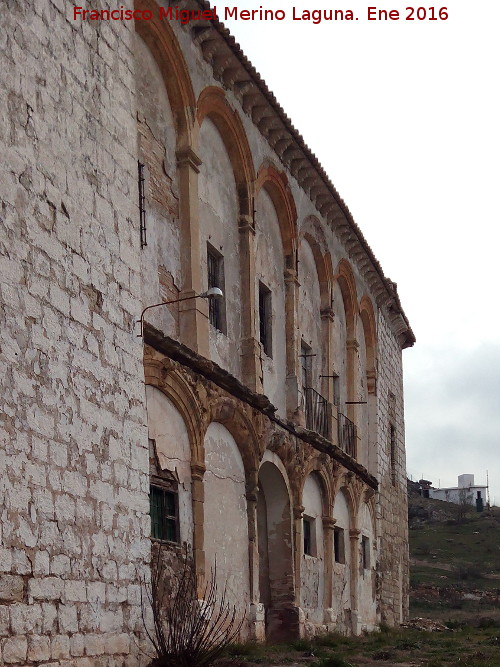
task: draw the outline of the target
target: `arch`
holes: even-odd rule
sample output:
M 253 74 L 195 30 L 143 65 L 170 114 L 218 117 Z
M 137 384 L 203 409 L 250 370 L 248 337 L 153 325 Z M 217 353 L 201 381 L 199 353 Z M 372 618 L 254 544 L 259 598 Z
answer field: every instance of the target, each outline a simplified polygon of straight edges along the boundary
M 226 98 L 224 90 L 215 86 L 209 86 L 200 93 L 197 104 L 196 117 L 197 124 L 196 139 L 196 145 L 199 140 L 199 130 L 205 118 L 209 118 L 218 129 L 225 146 L 231 162 L 234 174 L 239 201 L 241 215 L 251 215 L 253 210 L 252 197 L 252 187 L 255 180 L 255 173 L 252 155 L 244 128 L 238 113 L 231 108 Z
M 203 509 L 204 531 L 204 547 L 206 562 L 206 569 L 214 567 L 213 572 L 220 594 L 224 593 L 228 603 L 236 608 L 238 618 L 243 619 L 247 614 L 251 596 L 249 550 L 249 531 L 245 468 L 237 442 L 229 430 L 219 422 L 211 422 L 205 433 L 204 442 L 206 471 L 203 479 L 204 497 Z M 246 637 L 248 630 L 248 622 L 241 629 L 241 636 Z
M 230 399 L 222 397 L 211 404 L 206 427 L 203 433 L 203 439 L 211 423 L 217 422 L 221 424 L 227 429 L 234 439 L 237 445 L 244 465 L 247 482 L 250 482 L 251 475 L 256 473 L 259 467 L 258 453 L 259 451 L 259 441 L 257 433 L 252 422 L 241 408 L 235 402 Z
M 203 438 L 204 430 L 200 416 L 202 412 L 198 399 L 180 373 L 173 368 L 168 360 L 162 361 L 145 357 L 144 361 L 145 379 L 145 384 L 155 387 L 161 391 L 171 401 L 182 416 L 188 432 L 191 448 L 192 465 L 203 465 L 204 460 L 203 445 Z
M 375 510 L 375 494 L 372 488 L 366 487 L 363 492 L 360 501 L 359 505 L 358 512 L 361 511 L 361 507 L 366 506 L 367 509 L 370 515 L 372 527 L 374 538 L 376 537 L 377 533 L 376 508 Z
M 321 488 L 322 499 L 323 503 L 323 516 L 327 517 L 331 516 L 331 512 L 333 508 L 333 490 L 331 482 L 332 478 L 331 474 L 327 467 L 321 460 L 321 455 L 310 460 L 305 469 L 300 481 L 300 486 L 298 490 L 298 497 L 302 498 L 305 481 L 310 474 L 315 472 Z
M 174 404 L 163 391 L 152 385 L 146 385 L 146 402 L 148 433 L 150 440 L 150 447 L 149 456 L 155 456 L 156 464 L 149 472 L 161 479 L 166 472 L 173 476 L 172 486 L 168 490 L 174 490 L 177 495 L 177 541 L 181 543 L 186 542 L 192 545 L 194 541 L 194 534 L 191 474 L 192 454 L 190 439 L 186 423 L 182 415 Z M 156 486 L 158 482 L 151 482 Z
M 341 492 L 345 498 L 348 509 L 349 517 L 349 529 L 355 529 L 357 525 L 357 517 L 358 503 L 352 490 L 349 484 L 344 481 L 336 488 L 333 500 L 333 508 L 337 497 Z
M 355 338 L 356 326 L 357 302 L 357 294 L 355 278 L 350 264 L 346 259 L 341 259 L 337 267 L 335 274 L 334 279 L 338 284 L 341 291 L 344 304 L 346 319 L 347 337 L 351 340 Z
M 365 294 L 360 301 L 359 312 L 364 332 L 366 351 L 366 367 L 367 379 L 370 373 L 375 373 L 376 369 L 377 347 L 376 320 L 373 305 L 371 299 Z
M 134 7 L 140 10 L 148 10 L 152 12 L 152 19 L 148 21 L 135 21 L 135 27 L 137 32 L 148 46 L 160 69 L 165 85 L 176 124 L 177 149 L 187 148 L 192 146 L 194 118 L 196 102 L 189 71 L 182 52 L 169 22 L 160 19 L 159 6 L 154 0 L 135 0 Z
M 330 253 L 324 231 L 320 221 L 317 217 L 311 215 L 306 218 L 301 227 L 299 238 L 299 245 L 303 238 L 310 246 L 315 260 L 321 296 L 321 307 L 322 309 L 331 307 L 331 291 L 333 275 L 333 270 Z
M 317 471 L 313 470 L 304 480 L 301 502 L 303 510 L 300 538 L 301 544 L 296 545 L 298 559 L 297 570 L 300 570 L 298 585 L 300 592 L 300 606 L 304 612 L 308 623 L 321 624 L 324 620 L 324 608 L 326 583 L 325 579 L 326 561 L 329 561 L 330 551 L 325 541 L 326 533 L 323 522 L 325 505 L 324 501 L 323 486 Z
M 297 227 L 297 215 L 295 202 L 291 193 L 286 176 L 283 172 L 278 172 L 274 166 L 266 164 L 261 166 L 258 172 L 255 187 L 256 196 L 263 187 L 270 197 L 275 208 L 278 218 L 287 268 L 296 269 Z
M 293 624 L 291 614 L 295 596 L 294 585 L 293 542 L 292 517 L 289 488 L 285 476 L 276 463 L 265 457 L 259 470 L 259 487 L 257 503 L 257 531 L 259 554 L 259 578 L 260 600 L 264 605 L 266 612 L 266 637 L 276 641 L 290 639 L 298 634 L 297 618 Z
M 314 258 L 320 292 L 321 310 L 327 309 L 331 307 L 332 294 L 331 290 L 332 284 L 332 273 L 330 256 L 328 252 L 323 254 L 321 250 L 320 245 L 315 237 L 309 232 L 305 232 L 299 242 L 299 247 L 303 240 L 310 246 Z

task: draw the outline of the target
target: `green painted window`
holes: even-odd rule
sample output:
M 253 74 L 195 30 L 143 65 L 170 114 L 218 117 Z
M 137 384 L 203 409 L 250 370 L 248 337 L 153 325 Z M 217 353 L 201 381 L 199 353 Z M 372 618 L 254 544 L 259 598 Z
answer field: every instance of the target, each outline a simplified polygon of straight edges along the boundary
M 178 523 L 178 511 L 177 494 L 157 486 L 150 486 L 151 537 L 162 541 L 179 542 Z

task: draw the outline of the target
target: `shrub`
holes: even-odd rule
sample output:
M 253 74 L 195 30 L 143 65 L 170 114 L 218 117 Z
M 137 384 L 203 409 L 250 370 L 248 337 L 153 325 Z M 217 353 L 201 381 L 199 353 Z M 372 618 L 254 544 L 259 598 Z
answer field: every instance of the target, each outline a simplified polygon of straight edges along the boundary
M 145 630 L 156 654 L 149 667 L 209 667 L 239 635 L 244 619 L 237 620 L 236 609 L 227 602 L 225 589 L 219 597 L 216 581 L 216 567 L 212 570 L 199 599 L 194 563 L 186 548 L 182 572 L 179 578 L 175 579 L 169 577 L 165 567 L 164 544 L 160 546 L 151 567 L 151 584 L 146 589 L 146 594 L 152 610 L 153 620 L 153 629 L 149 628 L 145 621 Z M 143 619 L 145 609 L 143 599 Z

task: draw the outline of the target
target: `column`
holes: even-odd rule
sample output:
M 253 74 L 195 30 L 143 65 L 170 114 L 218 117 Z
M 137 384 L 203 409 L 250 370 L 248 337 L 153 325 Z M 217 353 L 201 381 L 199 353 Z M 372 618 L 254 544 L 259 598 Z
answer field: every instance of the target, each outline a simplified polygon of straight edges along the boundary
M 359 539 L 361 532 L 359 529 L 351 529 L 349 532 L 351 560 L 351 611 L 352 631 L 354 635 L 359 635 L 360 629 L 358 603 L 358 587 L 360 563 L 360 552 Z
M 204 487 L 203 480 L 206 469 L 205 465 L 193 464 L 191 466 L 192 490 L 193 528 L 193 552 L 198 591 L 198 597 L 201 599 L 203 593 L 205 581 L 205 563 L 204 540 Z
M 260 359 L 260 344 L 257 337 L 256 320 L 256 287 L 255 264 L 255 229 L 253 221 L 250 215 L 240 215 L 239 222 L 240 244 L 240 260 L 242 319 L 241 323 L 242 329 L 241 351 L 242 359 L 242 372 L 244 384 L 254 391 L 262 394 L 263 388 L 263 380 Z
M 258 471 L 255 470 L 250 473 L 246 488 L 247 511 L 248 519 L 249 551 L 250 604 L 249 614 L 250 630 L 250 636 L 253 641 L 265 641 L 265 609 L 260 600 L 259 579 L 259 568 L 260 566 L 258 544 L 257 506 L 258 494 Z
M 323 604 L 325 612 L 325 623 L 332 622 L 331 617 L 327 610 L 331 610 L 333 602 L 333 563 L 334 559 L 333 540 L 333 536 L 336 519 L 328 516 L 323 516 L 322 518 L 324 541 L 324 600 Z

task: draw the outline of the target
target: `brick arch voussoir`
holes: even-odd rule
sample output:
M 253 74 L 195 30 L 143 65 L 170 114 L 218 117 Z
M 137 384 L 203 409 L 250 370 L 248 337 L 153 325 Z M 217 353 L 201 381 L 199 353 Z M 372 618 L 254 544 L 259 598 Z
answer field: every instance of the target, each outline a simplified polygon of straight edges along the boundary
M 147 45 L 159 67 L 164 81 L 176 126 L 176 145 L 178 151 L 192 148 L 194 122 L 195 118 L 196 100 L 188 68 L 182 52 L 169 22 L 160 19 L 159 6 L 154 0 L 134 0 L 135 9 L 152 11 L 152 19 L 148 21 L 135 21 L 135 27 L 137 32 Z
M 323 511 L 323 516 L 330 516 L 332 511 L 334 498 L 333 491 L 331 471 L 323 459 L 323 455 L 320 454 L 309 461 L 305 468 L 301 481 L 300 494 L 301 499 L 303 496 L 303 491 L 306 479 L 310 474 L 315 473 L 319 482 L 321 490 L 322 505 Z
M 302 228 L 299 238 L 299 247 L 302 242 L 307 242 L 311 249 L 314 258 L 320 291 L 321 309 L 326 309 L 331 307 L 332 295 L 332 285 L 333 273 L 330 253 L 326 245 L 326 240 L 322 229 L 318 220 L 310 216 L 306 223 Z
M 262 189 L 266 190 L 272 201 L 278 218 L 282 241 L 284 256 L 285 256 L 287 268 L 296 269 L 296 256 L 298 236 L 297 223 L 297 214 L 295 202 L 289 186 L 287 178 L 284 172 L 279 172 L 273 165 L 265 164 L 260 167 L 258 172 L 255 187 L 256 196 Z
M 203 465 L 204 459 L 204 453 L 203 440 L 201 436 L 203 429 L 201 417 L 202 412 L 200 403 L 195 394 L 180 372 L 171 366 L 169 360 L 163 360 L 145 358 L 144 366 L 145 372 L 145 384 L 157 388 L 171 401 L 182 417 L 188 433 L 191 451 L 191 465 Z
M 200 93 L 196 108 L 196 123 L 194 143 L 194 150 L 198 149 L 199 139 L 199 134 L 203 121 L 207 118 L 211 120 L 217 128 L 227 151 L 233 170 L 239 202 L 240 215 L 252 216 L 253 210 L 253 191 L 255 180 L 255 170 L 251 151 L 246 133 L 239 115 L 228 103 L 224 90 L 215 86 L 209 86 Z
M 344 304 L 347 333 L 348 339 L 355 339 L 358 309 L 357 302 L 358 304 L 356 284 L 355 278 L 350 263 L 345 259 L 341 259 L 336 269 L 334 277 L 334 281 L 338 284 L 341 291 Z
M 345 480 L 341 480 L 339 484 L 337 485 L 333 496 L 332 511 L 337 497 L 339 493 L 343 493 L 348 507 L 349 521 L 349 528 L 354 530 L 357 526 L 357 520 L 358 512 L 357 503 L 353 491 Z
M 366 371 L 374 373 L 376 369 L 377 351 L 377 343 L 376 320 L 372 300 L 365 294 L 360 301 L 359 310 L 360 317 L 362 324 L 364 333 L 366 352 L 367 366 Z
M 360 499 L 358 510 L 358 517 L 359 517 L 363 507 L 366 505 L 370 516 L 373 536 L 375 538 L 377 534 L 376 525 L 377 527 L 376 518 L 375 495 L 373 489 L 367 487 L 363 493 Z M 358 521 L 359 524 L 359 518 Z
M 210 424 L 214 422 L 222 424 L 232 435 L 235 441 L 241 456 L 244 466 L 247 485 L 251 486 L 252 482 L 256 477 L 259 467 L 259 459 L 258 434 L 251 420 L 245 412 L 235 401 L 229 398 L 220 398 L 211 405 L 209 411 L 206 416 L 205 425 L 203 429 L 202 436 L 203 441 Z

